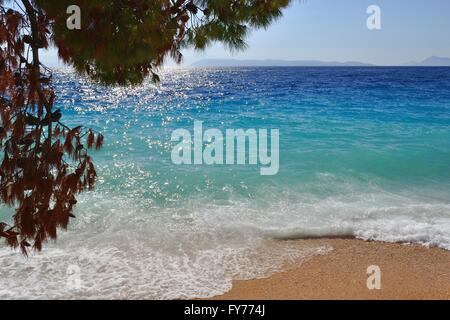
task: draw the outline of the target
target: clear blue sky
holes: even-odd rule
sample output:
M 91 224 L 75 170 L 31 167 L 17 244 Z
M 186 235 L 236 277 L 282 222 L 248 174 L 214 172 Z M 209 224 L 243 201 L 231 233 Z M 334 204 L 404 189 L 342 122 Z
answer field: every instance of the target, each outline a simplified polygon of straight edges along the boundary
M 269 59 L 308 60 L 358 61 L 384 65 L 393 65 L 413 61 L 420 61 L 429 56 L 441 56 L 450 57 L 450 0 L 297 0 L 284 12 L 284 16 L 266 30 L 254 31 L 247 40 L 249 48 L 245 51 L 232 54 L 224 49 L 222 45 L 217 44 L 200 53 L 188 50 L 183 52 L 185 57 L 184 63 L 188 65 L 198 60 L 206 58 Z M 366 8 L 373 4 L 381 7 L 382 30 L 370 31 L 366 26 L 367 15 Z M 45 54 L 45 62 L 54 67 L 57 63 L 56 52 L 52 51 Z

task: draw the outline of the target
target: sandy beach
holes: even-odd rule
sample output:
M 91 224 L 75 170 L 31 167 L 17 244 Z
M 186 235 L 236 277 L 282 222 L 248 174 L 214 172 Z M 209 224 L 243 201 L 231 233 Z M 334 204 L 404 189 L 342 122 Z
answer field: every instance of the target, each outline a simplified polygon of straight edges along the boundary
M 232 290 L 228 293 L 214 299 L 252 299 L 265 300 L 272 299 L 279 300 L 318 299 L 450 299 L 450 251 L 437 248 L 428 248 L 416 245 L 393 244 L 374 242 L 368 242 L 352 239 L 316 239 L 312 240 L 298 240 L 298 246 L 304 246 L 306 241 L 310 244 L 327 244 L 332 246 L 334 250 L 327 254 L 314 257 L 300 265 L 291 265 L 285 271 L 264 279 L 245 281 L 234 281 Z M 381 290 L 368 290 L 367 285 L 367 268 L 372 265 L 378 265 L 381 270 Z

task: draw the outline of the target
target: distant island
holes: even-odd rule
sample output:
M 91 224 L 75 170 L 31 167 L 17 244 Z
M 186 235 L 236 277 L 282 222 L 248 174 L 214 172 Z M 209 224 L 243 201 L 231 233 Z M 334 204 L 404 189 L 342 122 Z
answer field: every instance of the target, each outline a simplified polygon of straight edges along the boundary
M 324 67 L 343 66 L 374 66 L 374 65 L 358 62 L 351 61 L 347 62 L 324 61 L 314 60 L 275 60 L 271 59 L 257 60 L 249 60 L 227 59 L 207 59 L 198 61 L 191 65 L 193 67 L 298 67 L 307 67 L 320 66 Z
M 437 67 L 450 66 L 450 58 L 445 57 L 441 57 L 433 56 L 423 60 L 422 62 L 411 62 L 403 65 L 406 66 L 420 66 L 425 67 L 430 66 Z
M 340 62 L 332 61 L 308 60 L 276 60 L 272 59 L 256 60 L 223 59 L 205 59 L 196 62 L 191 65 L 191 67 L 376 67 L 377 65 L 355 61 Z M 399 66 L 414 67 L 450 67 L 450 58 L 433 56 L 428 58 L 427 58 L 420 62 L 411 62 L 399 65 Z

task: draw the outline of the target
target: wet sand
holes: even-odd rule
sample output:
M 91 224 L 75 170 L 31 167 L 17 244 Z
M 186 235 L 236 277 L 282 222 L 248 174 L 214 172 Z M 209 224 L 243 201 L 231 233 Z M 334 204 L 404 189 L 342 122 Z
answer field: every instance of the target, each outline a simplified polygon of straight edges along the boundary
M 297 240 L 299 246 L 310 245 L 330 245 L 334 250 L 327 254 L 314 257 L 300 264 L 287 266 L 286 270 L 265 279 L 242 281 L 234 281 L 232 291 L 213 299 L 297 300 L 305 299 L 450 299 L 450 251 L 437 248 L 428 248 L 417 245 L 393 244 L 374 242 L 368 242 L 352 239 L 313 239 L 313 240 Z M 379 266 L 381 271 L 381 289 L 369 290 L 367 286 L 368 275 L 367 268 L 373 265 Z

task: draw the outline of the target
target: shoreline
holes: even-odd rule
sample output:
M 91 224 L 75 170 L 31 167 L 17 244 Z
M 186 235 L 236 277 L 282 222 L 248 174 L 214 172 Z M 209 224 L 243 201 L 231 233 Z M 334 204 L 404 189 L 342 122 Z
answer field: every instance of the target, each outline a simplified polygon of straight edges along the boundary
M 377 242 L 371 242 L 354 239 L 323 238 L 319 239 L 297 240 L 299 248 L 305 245 L 328 245 L 334 248 L 327 254 L 315 256 L 299 264 L 290 265 L 283 271 L 263 279 L 240 281 L 233 281 L 233 287 L 228 293 L 211 299 L 215 300 L 316 300 L 329 299 L 336 300 L 349 299 L 364 300 L 429 299 L 434 300 L 441 299 L 450 300 L 450 251 L 438 248 L 428 248 L 420 245 L 410 244 L 396 244 Z M 368 276 L 367 272 L 368 266 L 379 266 L 381 273 L 381 289 L 368 290 L 367 286 Z

